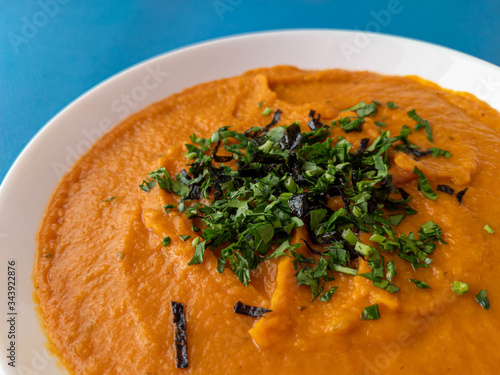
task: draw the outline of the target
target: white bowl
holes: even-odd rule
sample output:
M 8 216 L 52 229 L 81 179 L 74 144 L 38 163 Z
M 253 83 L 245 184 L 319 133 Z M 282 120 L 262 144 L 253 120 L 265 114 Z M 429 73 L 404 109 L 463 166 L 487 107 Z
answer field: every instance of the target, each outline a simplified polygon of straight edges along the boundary
M 0 278 L 2 285 L 0 293 L 0 305 L 3 312 L 3 330 L 0 335 L 3 351 L 0 357 L 0 374 L 44 374 L 51 375 L 64 373 L 44 348 L 48 341 L 41 329 L 32 296 L 34 290 L 31 280 L 36 247 L 36 234 L 46 206 L 61 177 L 98 137 L 129 115 L 165 97 L 202 82 L 239 75 L 249 69 L 284 64 L 310 69 L 342 68 L 352 70 L 367 70 L 385 74 L 402 75 L 417 75 L 449 89 L 469 92 L 500 110 L 500 68 L 478 59 L 443 47 L 404 38 L 360 32 L 329 30 L 293 30 L 251 34 L 221 39 L 180 49 L 146 61 L 112 77 L 83 95 L 60 112 L 34 137 L 13 165 L 0 188 Z M 8 311 L 8 261 L 15 261 L 15 311 Z M 6 351 L 11 345 L 10 341 L 15 341 L 15 368 L 10 366 Z M 11 327 L 8 318 L 15 318 L 15 339 L 8 338 Z

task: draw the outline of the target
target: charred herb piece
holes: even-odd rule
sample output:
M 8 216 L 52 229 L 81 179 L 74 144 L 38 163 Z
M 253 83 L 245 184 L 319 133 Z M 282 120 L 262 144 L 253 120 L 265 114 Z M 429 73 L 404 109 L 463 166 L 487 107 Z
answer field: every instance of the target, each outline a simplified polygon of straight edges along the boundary
M 233 310 L 235 313 L 258 318 L 262 317 L 265 313 L 271 312 L 273 311 L 265 308 L 250 306 L 245 304 L 240 301 L 238 301 L 233 308 Z
M 442 185 L 437 185 L 437 189 L 435 190 L 441 191 L 450 195 L 453 195 L 455 191 L 454 190 L 454 189 L 446 185 L 444 185 L 440 184 Z
M 174 337 L 176 352 L 176 368 L 188 368 L 187 340 L 186 329 L 186 322 L 184 310 L 184 305 L 175 301 L 171 301 L 172 313 L 173 313 L 174 333 Z
M 464 189 L 460 191 L 456 194 L 455 195 L 459 204 L 462 204 L 463 197 L 467 191 L 469 189 L 467 188 Z

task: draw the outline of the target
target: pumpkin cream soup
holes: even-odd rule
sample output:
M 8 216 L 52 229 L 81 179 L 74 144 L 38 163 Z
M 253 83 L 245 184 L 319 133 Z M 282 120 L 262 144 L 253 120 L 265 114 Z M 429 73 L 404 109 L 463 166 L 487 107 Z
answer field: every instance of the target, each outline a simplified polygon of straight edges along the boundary
M 500 363 L 500 320 L 496 309 L 500 291 L 500 191 L 496 189 L 500 164 L 500 113 L 469 94 L 448 91 L 417 77 L 400 77 L 340 70 L 306 71 L 287 66 L 250 71 L 238 77 L 201 84 L 152 105 L 121 123 L 96 143 L 62 180 L 48 207 L 39 232 L 34 282 L 42 320 L 53 351 L 72 374 L 448 374 L 496 374 Z

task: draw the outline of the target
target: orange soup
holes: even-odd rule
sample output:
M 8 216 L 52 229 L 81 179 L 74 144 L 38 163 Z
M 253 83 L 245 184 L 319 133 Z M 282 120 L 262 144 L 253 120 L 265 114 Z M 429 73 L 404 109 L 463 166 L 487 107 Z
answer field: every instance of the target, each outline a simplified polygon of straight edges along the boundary
M 500 166 L 500 113 L 469 94 L 447 90 L 417 77 L 401 77 L 340 70 L 306 71 L 289 66 L 254 70 L 237 77 L 201 84 L 165 99 L 128 118 L 99 140 L 62 180 L 50 202 L 39 231 L 34 281 L 41 316 L 52 350 L 72 374 L 364 374 L 493 374 L 498 373 L 500 336 L 497 301 L 500 296 L 500 193 L 496 188 Z M 231 195 L 232 202 L 219 211 L 212 206 Z M 195 161 L 206 160 L 204 172 L 194 172 Z M 172 301 L 183 307 L 183 315 L 172 308 Z M 242 223 L 239 234 L 229 231 L 237 223 Z M 240 142 L 248 142 L 247 155 Z

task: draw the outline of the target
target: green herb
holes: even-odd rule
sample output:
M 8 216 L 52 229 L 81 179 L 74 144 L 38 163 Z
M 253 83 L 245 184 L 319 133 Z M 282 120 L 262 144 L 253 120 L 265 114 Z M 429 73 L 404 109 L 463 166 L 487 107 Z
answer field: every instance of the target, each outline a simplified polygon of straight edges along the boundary
M 476 300 L 481 306 L 482 307 L 488 310 L 490 309 L 490 305 L 488 297 L 486 296 L 487 292 L 487 290 L 481 290 L 475 297 Z
M 392 261 L 388 262 L 386 266 L 386 278 L 388 281 L 392 281 L 392 279 L 396 274 L 397 276 L 396 267 L 393 259 Z
M 494 232 L 494 231 L 489 225 L 485 225 L 484 230 L 490 234 L 493 234 Z
M 187 241 L 190 237 L 191 239 L 191 235 L 179 235 L 179 236 L 183 241 Z
M 51 254 L 45 254 L 44 257 L 46 258 L 50 258 L 54 256 Z
M 394 102 L 390 101 L 391 102 L 387 102 L 386 105 L 388 108 L 393 109 L 399 108 L 398 107 Z
M 414 283 L 418 288 L 427 289 L 432 289 L 424 280 L 420 281 L 415 279 L 407 279 L 410 281 Z
M 171 238 L 167 236 L 168 237 L 166 237 L 161 241 L 161 245 L 164 246 L 169 246 L 171 243 Z
M 203 262 L 204 255 L 205 251 L 205 247 L 206 241 L 204 241 L 200 243 L 198 243 L 199 241 L 199 237 L 198 237 L 194 240 L 198 240 L 196 243 L 195 248 L 195 253 L 193 257 L 188 264 L 189 265 L 199 264 Z
M 261 101 L 258 103 L 258 107 L 260 110 L 263 104 L 263 101 Z
M 458 281 L 454 281 L 452 285 L 452 289 L 456 294 L 461 295 L 462 295 L 468 292 L 469 290 L 469 286 L 467 283 Z
M 117 198 L 118 197 L 114 196 L 108 199 L 104 200 L 104 202 L 109 202 Z
M 352 261 L 361 255 L 368 263 L 370 271 L 360 275 L 370 280 L 374 286 L 394 294 L 400 290 L 393 282 L 397 273 L 395 261 L 385 262 L 382 252 L 392 252 L 401 261 L 409 262 L 413 268 L 429 267 L 432 255 L 439 242 L 444 243 L 439 226 L 431 221 L 420 226 L 418 233 L 401 233 L 394 230 L 407 216 L 417 213 L 409 204 L 411 197 L 403 190 L 392 184 L 388 153 L 406 140 L 411 131 L 408 127 L 402 129 L 400 136 L 392 137 L 385 131 L 372 141 L 364 140 L 356 152 L 343 137 L 332 139 L 329 126 L 322 124 L 320 115 L 311 110 L 308 126 L 311 131 L 303 132 L 296 121 L 289 126 L 279 126 L 281 111 L 275 110 L 271 124 L 264 127 L 254 126 L 244 132 L 237 132 L 226 126 L 221 128 L 208 138 L 199 137 L 194 134 L 190 137 L 191 143 L 186 145 L 190 168 L 172 178 L 163 167 L 149 174 L 153 187 L 157 181 L 160 188 L 178 197 L 178 210 L 190 218 L 203 223 L 203 231 L 193 224 L 192 229 L 201 233 L 191 241 L 195 251 L 189 265 L 202 264 L 206 247 L 218 253 L 216 269 L 220 274 L 229 268 L 244 285 L 251 283 L 251 270 L 256 270 L 262 262 L 283 257 L 290 257 L 296 270 L 297 283 L 311 289 L 313 299 L 328 301 L 336 288 L 326 286 L 340 273 L 352 276 L 359 274 Z M 360 131 L 365 117 L 376 114 L 377 104 L 359 103 L 348 110 L 356 111 L 357 116 L 344 118 L 333 123 L 346 131 Z M 291 243 L 296 228 L 307 226 L 308 238 L 298 243 Z M 334 211 L 327 204 L 332 197 L 340 197 L 344 206 Z M 426 178 L 419 178 L 419 187 L 428 194 L 430 186 Z M 369 233 L 374 247 L 360 241 L 362 232 Z M 218 156 L 219 149 L 225 149 L 225 156 Z M 235 159 L 235 166 L 226 164 Z M 187 241 L 188 236 L 180 236 Z
M 267 107 L 262 111 L 262 115 L 266 115 L 266 116 L 271 114 L 272 112 L 273 114 L 273 109 L 269 107 Z
M 338 288 L 339 287 L 331 287 L 327 292 L 323 293 L 324 294 L 320 296 L 319 300 L 323 302 L 328 302 L 331 298 L 334 293 Z
M 387 126 L 385 122 L 374 121 L 374 124 L 379 127 L 385 127 Z
M 432 152 L 432 156 L 436 158 L 440 157 L 438 156 L 443 156 L 446 158 L 447 158 L 451 157 L 451 153 L 449 151 L 434 147 L 429 148 Z
M 192 230 L 193 232 L 197 232 L 200 231 L 200 228 L 196 227 L 198 226 L 192 225 Z
M 143 190 L 143 191 L 148 192 L 155 186 L 155 181 L 151 180 L 149 181 L 143 180 L 142 184 L 138 186 Z
M 380 312 L 379 314 L 378 304 L 375 304 L 364 308 L 363 312 L 361 314 L 361 320 L 375 320 L 380 318 Z
M 409 118 L 417 122 L 415 129 L 417 131 L 421 129 L 421 128 L 425 128 L 427 139 L 431 142 L 433 142 L 433 139 L 431 127 L 430 123 L 426 120 L 424 120 L 418 116 L 414 108 L 413 110 L 408 111 L 407 114 Z
M 333 126 L 340 125 L 341 129 L 348 133 L 352 131 L 356 131 L 360 132 L 362 130 L 361 125 L 365 122 L 364 118 L 360 117 L 356 117 L 352 119 L 352 117 L 345 117 L 331 123 Z
M 419 170 L 415 165 L 413 172 L 415 174 L 418 176 L 418 190 L 422 192 L 422 194 L 428 198 L 433 200 L 437 199 L 439 195 L 435 193 L 430 184 L 427 178 L 424 174 L 424 173 Z
M 167 213 L 171 212 L 170 211 L 170 209 L 176 208 L 174 207 L 176 206 L 170 203 L 169 203 L 165 205 L 164 206 L 164 211 Z

